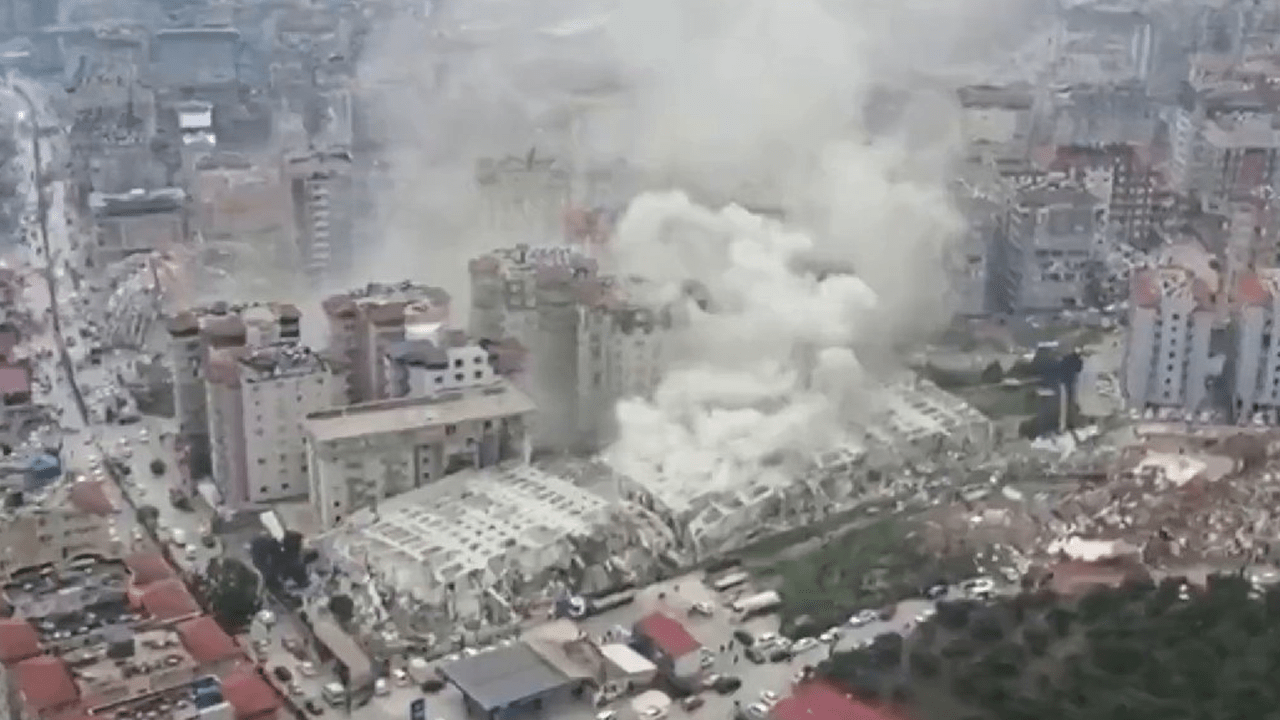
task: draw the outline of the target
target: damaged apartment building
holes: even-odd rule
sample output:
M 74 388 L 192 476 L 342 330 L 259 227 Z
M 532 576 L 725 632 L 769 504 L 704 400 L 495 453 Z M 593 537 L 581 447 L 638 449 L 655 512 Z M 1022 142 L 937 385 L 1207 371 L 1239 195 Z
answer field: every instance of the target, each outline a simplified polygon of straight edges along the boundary
M 1045 181 L 1017 189 L 1005 213 L 994 245 L 991 270 L 992 293 L 997 309 L 1006 313 L 1051 312 L 1088 306 L 1096 293 L 1097 277 L 1107 245 L 1108 202 L 1088 191 L 1082 183 L 1067 181 Z
M 729 458 L 718 458 L 714 467 L 691 470 L 672 461 L 614 467 L 617 494 L 657 513 L 675 531 L 683 549 L 701 558 L 737 548 L 754 536 L 817 520 L 844 509 L 871 474 L 947 450 L 982 452 L 995 441 L 993 423 L 966 402 L 915 376 L 905 376 L 883 384 L 870 398 L 871 416 L 848 428 L 848 442 L 812 456 L 781 457 L 762 465 L 756 461 L 738 464 Z
M 650 395 L 659 382 L 669 343 L 671 313 L 649 307 L 633 298 L 636 288 L 621 279 L 599 274 L 598 263 L 575 248 L 517 245 L 470 261 L 471 291 L 470 333 L 473 337 L 514 342 L 527 351 L 524 372 L 539 409 L 536 443 L 541 449 L 598 451 L 613 435 L 613 408 L 620 398 Z
M 261 303 L 238 305 L 219 302 L 179 313 L 168 320 L 169 345 L 167 354 L 174 387 L 174 404 L 179 426 L 178 441 L 188 456 L 193 477 L 207 476 L 211 469 L 210 440 L 205 365 L 211 351 L 234 348 L 257 347 L 281 343 L 298 343 L 301 337 L 301 313 L 293 304 Z
M 575 592 L 600 591 L 630 581 L 660 565 L 659 558 L 674 547 L 674 534 L 653 513 L 608 499 L 595 484 L 608 482 L 608 474 L 585 472 L 577 477 L 523 464 L 508 464 L 456 475 L 381 503 L 375 513 L 367 509 L 320 539 L 327 555 L 352 578 L 370 578 L 382 592 L 396 597 L 392 612 L 398 622 L 424 632 L 451 631 L 455 623 L 505 623 L 532 612 L 532 602 L 549 602 L 558 587 Z

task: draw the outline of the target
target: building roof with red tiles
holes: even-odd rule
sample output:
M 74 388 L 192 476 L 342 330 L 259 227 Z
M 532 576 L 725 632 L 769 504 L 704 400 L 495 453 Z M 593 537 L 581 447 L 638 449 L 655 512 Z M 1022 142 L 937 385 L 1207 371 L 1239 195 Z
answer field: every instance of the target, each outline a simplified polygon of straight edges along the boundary
M 1067 560 L 1048 568 L 1050 586 L 1058 595 L 1077 595 L 1099 587 L 1117 587 L 1127 581 L 1148 581 L 1152 578 L 1143 565 L 1138 561 L 1121 558 L 1096 561 Z
M 38 632 L 25 620 L 15 618 L 0 619 L 0 662 L 7 667 L 17 662 L 39 655 L 41 651 Z
M 151 583 L 176 577 L 175 571 L 161 554 L 153 552 L 136 553 L 125 558 L 124 562 L 132 577 L 132 583 L 138 587 L 143 587 Z
M 1 365 L 0 370 L 0 395 L 13 395 L 30 394 L 31 388 L 31 379 L 30 372 L 27 368 L 20 365 Z
M 250 720 L 272 716 L 282 705 L 279 695 L 251 665 L 243 663 L 222 679 L 222 689 L 223 697 L 234 709 L 237 720 Z
M 141 605 L 148 615 L 159 620 L 168 621 L 180 620 L 199 614 L 202 610 L 180 579 L 170 578 L 147 585 L 141 596 Z
M 73 506 L 85 514 L 103 517 L 109 517 L 115 515 L 119 510 L 110 497 L 104 483 L 98 480 L 85 480 L 74 483 L 69 490 L 68 497 Z
M 813 681 L 795 685 L 791 695 L 780 700 L 769 713 L 770 720 L 907 720 L 907 716 L 891 708 L 874 706 L 859 701 L 850 694 L 827 682 Z
M 659 612 L 654 612 L 640 619 L 636 624 L 636 631 L 644 636 L 668 657 L 674 659 L 682 657 L 690 653 L 698 651 L 702 646 L 687 630 L 680 622 Z
M 38 714 L 72 705 L 78 701 L 79 697 L 77 687 L 66 663 L 58 658 L 47 655 L 40 655 L 17 663 L 12 670 L 15 677 L 15 685 L 25 705 L 34 714 Z
M 1239 276 L 1235 290 L 1235 299 L 1240 305 L 1270 307 L 1276 299 L 1275 289 L 1279 279 L 1267 272 L 1248 271 L 1243 273 Z
M 222 629 L 212 617 L 203 616 L 178 623 L 175 629 L 188 653 L 199 663 L 213 663 L 234 658 L 244 654 L 231 637 Z

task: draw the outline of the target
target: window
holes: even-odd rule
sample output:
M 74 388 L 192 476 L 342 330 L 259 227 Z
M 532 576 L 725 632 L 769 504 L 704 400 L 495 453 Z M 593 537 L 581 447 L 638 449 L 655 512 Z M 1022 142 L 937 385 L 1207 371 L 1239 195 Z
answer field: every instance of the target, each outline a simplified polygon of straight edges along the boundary
M 481 379 L 483 376 L 483 372 L 479 370 L 476 370 L 474 374 L 476 379 Z
M 456 425 L 448 424 L 445 428 L 446 435 L 452 435 L 456 433 Z
M 463 361 L 462 359 L 458 359 L 454 361 L 454 366 L 457 368 L 461 368 L 463 365 Z

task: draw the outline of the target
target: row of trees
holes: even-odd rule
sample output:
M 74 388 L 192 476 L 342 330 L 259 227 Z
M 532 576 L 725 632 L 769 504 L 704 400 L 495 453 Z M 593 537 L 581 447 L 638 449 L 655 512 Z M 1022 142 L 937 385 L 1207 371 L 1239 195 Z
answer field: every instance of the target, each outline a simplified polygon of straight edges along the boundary
M 988 606 L 967 602 L 941 603 L 936 619 L 920 628 L 908 641 L 883 636 L 868 649 L 832 656 L 818 671 L 867 699 L 915 703 L 915 716 L 927 720 L 1202 720 L 1273 720 L 1280 714 L 1280 590 L 1258 593 L 1239 575 L 1213 575 L 1204 589 L 1189 589 L 1182 578 L 1097 589 L 1076 601 L 1045 592 L 1029 593 Z

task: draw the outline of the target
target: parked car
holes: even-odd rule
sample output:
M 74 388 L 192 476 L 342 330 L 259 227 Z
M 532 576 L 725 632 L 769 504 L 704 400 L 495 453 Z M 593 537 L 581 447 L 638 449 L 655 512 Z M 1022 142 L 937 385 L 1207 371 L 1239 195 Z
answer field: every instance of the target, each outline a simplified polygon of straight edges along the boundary
M 699 708 L 705 704 L 705 699 L 697 695 L 693 695 L 682 699 L 680 703 L 682 708 L 686 711 L 692 711 Z
M 308 699 L 304 704 L 305 709 L 311 714 L 315 716 L 322 715 L 324 711 L 322 707 L 313 700 Z
M 755 638 L 747 631 L 743 629 L 735 629 L 733 632 L 733 638 L 746 647 L 752 646 L 755 642 Z
M 420 684 L 421 689 L 424 693 L 431 694 L 437 693 L 444 689 L 445 685 L 444 681 L 437 678 L 428 678 Z
M 720 676 L 712 683 L 712 689 L 723 695 L 732 694 L 742 687 L 742 683 L 741 679 L 735 676 Z
M 277 666 L 273 669 L 273 673 L 278 680 L 283 683 L 290 683 L 293 679 L 293 675 L 288 669 L 282 666 Z

